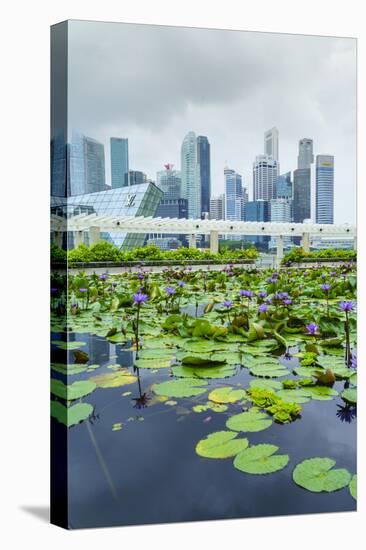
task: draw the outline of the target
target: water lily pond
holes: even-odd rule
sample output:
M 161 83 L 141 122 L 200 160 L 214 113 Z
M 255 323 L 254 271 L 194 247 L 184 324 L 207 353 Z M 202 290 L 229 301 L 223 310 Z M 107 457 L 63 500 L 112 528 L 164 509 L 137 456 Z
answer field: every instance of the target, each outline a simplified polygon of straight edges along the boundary
M 356 510 L 357 493 L 356 452 L 357 382 L 356 325 L 356 266 L 343 263 L 336 267 L 315 266 L 304 269 L 258 270 L 228 266 L 221 271 L 192 271 L 187 266 L 151 274 L 146 268 L 137 273 L 61 276 L 54 272 L 52 282 L 51 409 L 53 442 L 63 439 L 67 430 L 69 526 L 75 528 Z

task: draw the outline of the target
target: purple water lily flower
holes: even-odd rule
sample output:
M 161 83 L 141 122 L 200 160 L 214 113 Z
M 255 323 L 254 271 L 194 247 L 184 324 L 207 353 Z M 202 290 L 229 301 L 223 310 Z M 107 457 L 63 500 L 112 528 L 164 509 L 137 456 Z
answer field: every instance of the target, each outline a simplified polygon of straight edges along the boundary
M 179 281 L 178 284 L 179 287 L 183 288 L 185 285 L 186 284 L 182 281 Z
M 262 299 L 266 298 L 267 296 L 267 292 L 263 290 L 263 291 L 258 292 L 258 297 Z
M 330 284 L 325 283 L 320 285 L 321 290 L 325 291 L 323 292 L 328 292 L 330 290 L 331 286 Z
M 261 304 L 258 309 L 258 312 L 261 313 L 266 313 L 268 310 L 268 306 L 265 304 Z
M 357 357 L 356 355 L 352 355 L 350 361 L 350 367 L 353 369 L 357 369 Z
M 232 308 L 233 304 L 233 302 L 229 300 L 226 300 L 221 304 L 228 309 Z
M 305 328 L 307 329 L 307 334 L 310 335 L 318 335 L 319 333 L 319 327 L 316 323 L 312 322 L 308 324 L 307 324 Z
M 283 300 L 283 304 L 287 306 L 292 305 L 292 303 L 293 303 L 291 299 L 287 298 L 288 299 Z
M 239 292 L 240 296 L 244 296 L 245 297 L 250 298 L 254 296 L 254 294 L 251 290 L 247 290 L 243 289 L 245 290 L 240 290 Z
M 87 292 L 87 288 L 79 288 L 79 292 L 83 293 Z
M 51 288 L 51 293 L 54 294 L 58 292 L 58 288 Z
M 107 276 L 107 273 L 102 273 L 99 277 L 100 280 L 102 281 L 106 280 Z
M 353 310 L 355 306 L 354 302 L 352 301 L 341 301 L 339 304 L 340 309 L 344 311 L 345 312 L 349 312 Z
M 138 272 L 138 276 L 137 274 L 139 280 L 143 280 L 145 276 L 144 274 L 140 272 L 139 274 Z
M 148 295 L 140 292 L 137 293 L 133 295 L 134 301 L 134 305 L 141 305 L 145 303 L 148 299 Z
M 167 296 L 173 296 L 171 295 L 175 294 L 175 288 L 170 286 L 168 286 L 167 288 L 166 286 L 166 290 L 165 288 L 167 294 L 169 295 Z

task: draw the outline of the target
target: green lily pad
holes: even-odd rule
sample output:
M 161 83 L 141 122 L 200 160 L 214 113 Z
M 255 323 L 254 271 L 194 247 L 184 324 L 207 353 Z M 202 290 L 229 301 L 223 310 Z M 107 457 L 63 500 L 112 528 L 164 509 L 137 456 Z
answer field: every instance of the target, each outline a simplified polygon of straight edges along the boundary
M 183 366 L 172 366 L 172 372 L 175 376 L 187 378 L 192 378 L 215 379 L 231 377 L 235 374 L 236 370 L 234 366 L 228 365 L 211 366 L 207 367 L 195 366 L 197 367 L 185 365 Z
M 58 401 L 51 401 L 51 416 L 58 420 L 61 423 L 69 427 L 77 424 L 85 420 L 92 414 L 93 410 L 93 406 L 88 403 L 78 403 L 70 407 L 67 407 Z
M 154 369 L 169 368 L 171 365 L 171 359 L 167 358 L 153 359 L 148 359 L 142 358 L 136 359 L 134 365 L 139 368 L 150 369 Z
M 241 360 L 242 354 L 238 352 L 218 352 L 211 355 L 211 359 L 212 361 L 221 362 L 225 362 L 228 364 L 233 365 L 237 365 L 241 364 Z
M 79 399 L 93 392 L 97 387 L 95 383 L 88 380 L 76 381 L 69 385 L 65 385 L 61 380 L 55 379 L 51 379 L 51 393 L 67 401 Z
M 183 345 L 184 350 L 189 352 L 198 353 L 208 353 L 216 351 L 220 348 L 220 342 L 209 340 L 199 339 L 201 340 L 195 340 L 186 340 Z
M 277 365 L 267 364 L 250 367 L 250 373 L 255 376 L 264 377 L 281 377 L 287 375 L 289 375 L 289 371 L 282 365 L 279 362 Z
M 163 395 L 169 397 L 188 397 L 200 395 L 206 392 L 206 388 L 207 382 L 203 380 L 192 379 L 188 378 L 184 378 L 182 379 L 174 380 L 170 380 L 156 384 L 152 385 L 152 390 L 158 395 Z
M 333 469 L 336 463 L 335 460 L 328 458 L 311 458 L 305 460 L 296 466 L 293 472 L 293 479 L 296 484 L 312 492 L 332 492 L 349 485 L 351 478 L 351 474 L 345 469 Z
M 171 361 L 174 359 L 174 355 L 171 350 L 165 349 L 159 348 L 161 349 L 144 349 L 138 352 L 138 360 L 149 360 L 158 359 L 164 361 Z
M 100 374 L 89 378 L 90 381 L 95 383 L 98 387 L 103 388 L 109 388 L 120 387 L 126 385 L 131 384 L 137 381 L 137 377 L 131 373 L 126 369 L 121 369 L 116 371 Z
M 66 350 L 75 350 L 81 347 L 86 345 L 86 342 L 78 341 L 71 341 L 53 340 L 51 343 L 58 347 L 59 349 Z
M 343 399 L 349 403 L 356 404 L 357 402 L 357 388 L 346 388 L 348 389 L 344 389 L 341 394 L 342 399 Z
M 263 430 L 267 428 L 272 425 L 272 419 L 268 417 L 266 413 L 256 410 L 252 409 L 246 412 L 240 413 L 229 418 L 226 423 L 227 428 L 231 430 L 247 432 L 258 432 Z
M 330 400 L 334 397 L 338 395 L 337 391 L 327 386 L 316 385 L 314 386 L 308 386 L 303 390 L 307 392 L 308 396 L 309 395 L 315 400 Z
M 199 441 L 196 446 L 196 453 L 200 456 L 207 458 L 211 458 L 222 459 L 232 457 L 247 448 L 249 443 L 247 439 L 237 439 L 238 433 L 229 431 L 220 431 L 209 434 L 206 438 Z
M 256 474 L 260 475 L 273 473 L 281 470 L 286 467 L 289 461 L 289 455 L 275 455 L 279 448 L 277 446 L 269 444 L 259 444 L 250 447 L 239 453 L 234 460 L 234 467 L 242 472 L 250 474 Z
M 212 360 L 213 353 L 196 353 L 183 351 L 179 351 L 176 356 L 177 360 L 179 360 L 185 365 L 203 366 L 207 366 L 211 365 L 216 366 L 219 364 L 224 364 L 226 361 L 216 361 Z
M 308 390 L 298 389 L 283 389 L 279 391 L 278 390 L 277 395 L 287 402 L 292 402 L 300 404 L 305 403 L 309 401 L 311 397 L 307 391 Z
M 352 497 L 356 500 L 357 500 L 357 475 L 353 475 L 349 485 L 349 490 Z
M 232 387 L 222 387 L 211 391 L 208 397 L 211 401 L 218 403 L 233 403 L 242 399 L 246 397 L 246 392 L 241 389 L 235 389 Z
M 90 366 L 85 366 L 74 364 L 70 364 L 52 363 L 51 365 L 51 369 L 56 372 L 58 372 L 67 376 L 79 374 L 86 371 L 89 367 Z
M 270 389 L 277 390 L 282 389 L 282 383 L 278 381 L 269 379 L 271 380 L 256 378 L 258 379 L 251 380 L 249 384 L 251 388 L 264 389 Z

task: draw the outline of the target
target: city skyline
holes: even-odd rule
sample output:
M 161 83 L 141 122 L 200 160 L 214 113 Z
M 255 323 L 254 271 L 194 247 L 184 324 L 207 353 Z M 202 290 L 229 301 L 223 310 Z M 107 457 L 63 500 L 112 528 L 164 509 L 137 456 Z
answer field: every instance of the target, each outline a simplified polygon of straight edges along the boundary
M 154 180 L 157 173 L 167 161 L 180 170 L 180 147 L 186 132 L 207 136 L 211 146 L 211 195 L 218 195 L 224 190 L 224 168 L 226 164 L 243 175 L 243 185 L 252 193 L 252 163 L 257 155 L 263 153 L 263 134 L 273 126 L 279 128 L 279 156 L 281 173 L 296 170 L 299 139 L 310 137 L 314 143 L 314 155 L 327 154 L 336 157 L 335 188 L 335 222 L 355 222 L 355 43 L 352 39 L 330 38 L 246 32 L 146 27 L 124 24 L 123 28 L 90 23 L 87 34 L 76 20 L 70 27 L 70 51 L 75 52 L 69 71 L 69 83 L 73 100 L 69 107 L 69 128 L 77 128 L 105 144 L 106 159 L 109 159 L 109 140 L 111 136 L 129 138 L 130 166 L 135 170 L 141 170 Z M 138 60 L 134 67 L 120 55 L 127 43 Z M 109 59 L 99 77 L 95 77 L 94 65 L 102 63 L 104 59 Z M 109 165 L 106 161 L 106 182 L 110 183 Z M 127 87 L 122 86 L 125 79 L 130 83 Z M 267 58 L 267 51 L 271 51 L 271 59 Z

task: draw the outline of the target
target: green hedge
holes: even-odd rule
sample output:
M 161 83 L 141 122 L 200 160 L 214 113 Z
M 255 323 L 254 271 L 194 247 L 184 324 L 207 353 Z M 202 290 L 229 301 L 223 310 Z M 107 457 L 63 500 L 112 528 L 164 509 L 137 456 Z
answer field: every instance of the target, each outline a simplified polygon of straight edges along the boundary
M 285 255 L 282 261 L 283 264 L 294 263 L 305 261 L 330 260 L 330 261 L 334 260 L 335 261 L 340 260 L 349 261 L 357 259 L 357 254 L 356 250 L 342 249 L 333 249 L 315 250 L 310 252 L 306 252 L 300 247 L 298 248 L 294 248 L 289 252 Z
M 209 250 L 204 251 L 194 248 L 187 248 L 183 247 L 173 250 L 162 251 L 156 245 L 150 245 L 130 250 L 121 250 L 109 242 L 101 241 L 89 247 L 84 244 L 79 245 L 78 247 L 67 252 L 67 258 L 70 263 L 104 262 L 108 261 L 115 262 L 144 261 L 168 261 L 211 260 L 227 261 L 232 260 L 252 260 L 258 258 L 258 252 L 255 248 L 251 248 L 242 250 L 229 250 L 225 249 L 216 254 L 211 253 Z M 59 262 L 57 248 L 53 245 L 52 249 L 53 253 L 52 257 L 54 261 Z M 61 253 L 66 254 L 63 250 Z

